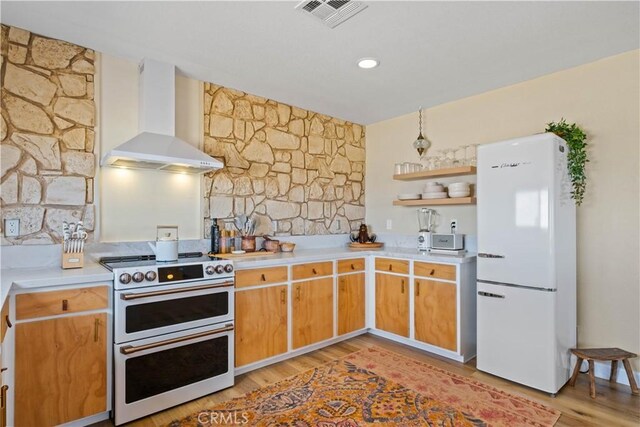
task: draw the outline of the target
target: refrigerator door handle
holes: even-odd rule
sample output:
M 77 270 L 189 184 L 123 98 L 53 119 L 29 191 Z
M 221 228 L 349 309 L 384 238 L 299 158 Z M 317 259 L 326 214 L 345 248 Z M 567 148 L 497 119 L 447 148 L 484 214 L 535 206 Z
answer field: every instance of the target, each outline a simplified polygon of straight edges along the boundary
M 478 255 L 477 256 L 481 258 L 505 258 L 505 256 L 503 255 L 492 254 L 486 253 L 478 253 Z
M 478 295 L 487 297 L 496 298 L 506 298 L 504 297 L 506 296 L 497 294 L 481 291 L 480 292 L 479 290 Z

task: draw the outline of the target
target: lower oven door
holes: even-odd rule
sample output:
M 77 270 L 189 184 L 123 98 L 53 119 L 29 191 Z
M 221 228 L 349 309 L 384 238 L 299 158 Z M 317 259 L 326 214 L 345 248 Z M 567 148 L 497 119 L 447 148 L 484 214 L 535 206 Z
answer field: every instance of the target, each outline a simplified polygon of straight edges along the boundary
M 119 425 L 234 385 L 234 326 L 232 322 L 223 323 L 129 343 L 114 345 L 115 377 L 115 424 Z
M 232 321 L 234 317 L 234 283 L 231 279 L 223 281 L 207 281 L 194 283 L 160 286 L 152 288 L 136 289 L 128 291 L 116 291 L 114 301 L 114 341 L 118 344 L 149 337 L 212 324 Z

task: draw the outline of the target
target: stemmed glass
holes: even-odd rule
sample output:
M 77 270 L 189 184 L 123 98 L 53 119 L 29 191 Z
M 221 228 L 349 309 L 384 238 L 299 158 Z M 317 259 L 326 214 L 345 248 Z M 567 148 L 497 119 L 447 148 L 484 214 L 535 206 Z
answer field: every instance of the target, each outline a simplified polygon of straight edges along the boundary
M 444 160 L 443 165 L 445 168 L 449 168 L 453 166 L 455 149 L 444 149 L 443 151 L 445 155 L 445 159 Z

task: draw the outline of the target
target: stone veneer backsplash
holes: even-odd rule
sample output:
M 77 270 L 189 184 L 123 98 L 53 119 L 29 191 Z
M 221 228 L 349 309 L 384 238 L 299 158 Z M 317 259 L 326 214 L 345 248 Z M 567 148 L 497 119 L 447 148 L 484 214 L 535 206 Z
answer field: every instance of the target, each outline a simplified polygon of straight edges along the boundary
M 258 220 L 257 235 L 272 234 L 275 221 L 279 235 L 304 235 L 337 234 L 356 230 L 365 217 L 364 197 L 365 149 L 364 128 L 360 125 L 209 83 L 204 84 L 204 152 L 225 162 L 225 168 L 204 176 L 205 192 L 205 238 L 210 234 L 210 218 L 228 218 L 241 214 L 252 215 Z
M 20 218 L 20 237 L 2 238 L 2 245 L 21 244 L 47 244 L 59 242 L 62 221 L 84 221 L 85 229 L 94 230 L 95 214 L 93 199 L 95 168 L 94 141 L 95 112 L 94 91 L 94 51 L 73 44 L 36 35 L 19 28 L 2 25 L 1 30 L 1 146 L 1 176 L 0 193 L 3 219 Z

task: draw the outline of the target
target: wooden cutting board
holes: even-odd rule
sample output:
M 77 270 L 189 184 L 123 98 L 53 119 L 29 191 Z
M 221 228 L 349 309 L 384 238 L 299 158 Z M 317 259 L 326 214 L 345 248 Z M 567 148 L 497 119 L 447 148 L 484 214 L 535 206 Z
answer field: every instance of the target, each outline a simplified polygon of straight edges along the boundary
M 378 249 L 383 247 L 385 243 L 379 242 L 374 242 L 364 243 L 353 242 L 349 243 L 349 248 L 356 249 Z
M 208 256 L 213 256 L 225 259 L 250 258 L 249 257 L 271 256 L 276 254 L 276 252 L 264 251 L 258 251 L 254 252 L 248 252 L 241 254 L 223 253 L 225 254 L 213 254 L 209 253 Z

